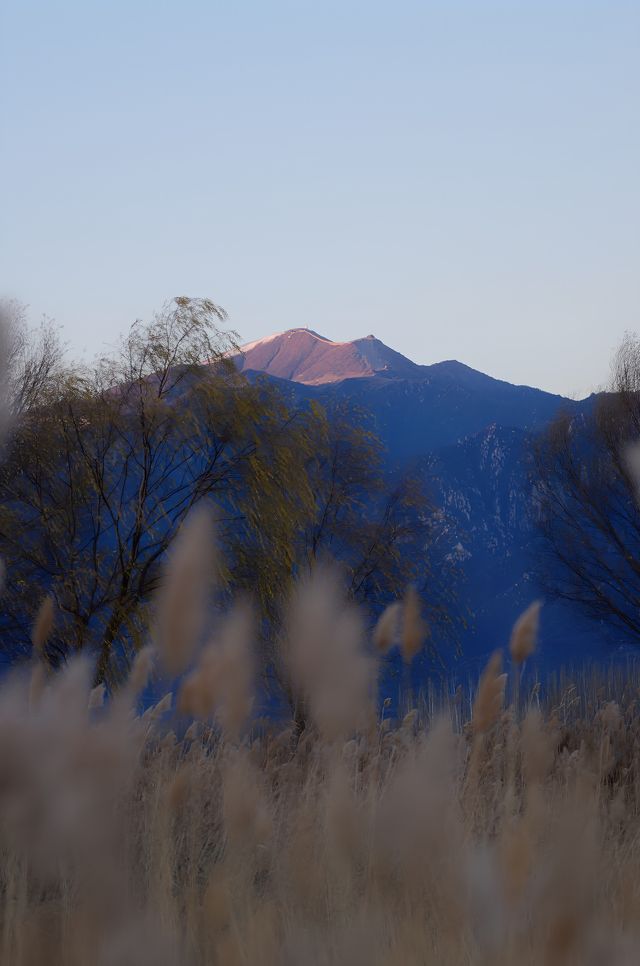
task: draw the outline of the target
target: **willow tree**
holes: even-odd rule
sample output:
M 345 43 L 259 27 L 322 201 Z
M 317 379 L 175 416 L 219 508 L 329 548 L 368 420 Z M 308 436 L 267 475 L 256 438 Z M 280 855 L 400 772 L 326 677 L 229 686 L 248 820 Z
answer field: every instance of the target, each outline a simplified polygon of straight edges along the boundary
M 429 496 L 427 479 L 406 473 L 394 479 L 385 466 L 383 444 L 370 428 L 368 414 L 343 402 L 326 410 L 318 406 L 312 409 L 311 427 L 312 451 L 307 466 L 314 495 L 314 511 L 301 535 L 301 565 L 309 569 L 325 557 L 340 560 L 345 576 L 346 591 L 351 598 L 376 610 L 403 593 L 408 582 L 427 583 L 431 574 L 432 560 L 430 548 L 435 532 L 440 530 L 440 519 Z
M 220 591 L 248 590 L 262 618 L 265 668 L 273 667 L 280 609 L 294 580 L 327 557 L 340 562 L 347 594 L 377 610 L 403 592 L 408 581 L 429 585 L 429 599 L 435 607 L 432 547 L 439 523 L 421 482 L 409 478 L 391 484 L 384 468 L 382 447 L 359 413 L 347 406 L 326 410 L 318 405 L 294 409 L 267 378 L 251 384 L 228 359 L 237 346 L 235 335 L 220 328 L 226 314 L 211 301 L 180 298 L 147 323 L 137 321 L 115 351 L 89 370 L 74 369 L 44 381 L 19 420 L 0 468 L 0 554 L 6 560 L 7 577 L 1 612 L 4 649 L 28 651 L 32 617 L 44 593 L 53 596 L 57 618 L 46 652 L 52 662 L 65 659 L 69 651 L 90 650 L 96 657 L 96 681 L 117 682 L 148 627 L 150 603 L 161 576 L 164 557 L 187 514 L 203 499 L 216 504 L 222 566 L 218 583 Z
M 388 604 L 404 595 L 408 584 L 414 584 L 421 595 L 428 623 L 442 640 L 451 635 L 458 616 L 452 566 L 439 552 L 446 519 L 429 498 L 428 479 L 412 474 L 393 479 L 385 466 L 383 445 L 370 429 L 368 414 L 346 403 L 325 408 L 317 403 L 290 413 L 289 420 L 281 422 L 281 439 L 270 437 L 275 444 L 272 458 L 263 464 L 295 502 L 283 505 L 263 497 L 255 506 L 255 520 L 236 540 L 234 577 L 244 588 L 261 591 L 261 609 L 266 624 L 263 642 L 264 669 L 286 696 L 301 729 L 303 710 L 281 651 L 280 617 L 295 582 L 318 566 L 327 563 L 339 569 L 345 597 L 359 603 L 374 620 Z
M 54 596 L 57 628 L 47 648 L 52 662 L 72 651 L 89 648 L 97 655 L 96 681 L 116 681 L 146 626 L 148 604 L 158 583 L 163 557 L 185 517 L 198 502 L 209 497 L 219 506 L 220 527 L 240 530 L 256 505 L 277 507 L 272 516 L 294 522 L 296 500 L 289 500 L 272 471 L 273 442 L 286 415 L 261 388 L 250 386 L 227 360 L 227 353 L 236 347 L 235 336 L 218 328 L 225 314 L 209 300 L 178 299 L 169 305 L 149 323 L 136 322 L 115 353 L 100 361 L 94 370 L 60 380 L 21 421 L 0 471 L 0 551 L 7 563 L 7 582 L 3 605 L 6 643 L 27 648 L 33 611 L 44 592 Z

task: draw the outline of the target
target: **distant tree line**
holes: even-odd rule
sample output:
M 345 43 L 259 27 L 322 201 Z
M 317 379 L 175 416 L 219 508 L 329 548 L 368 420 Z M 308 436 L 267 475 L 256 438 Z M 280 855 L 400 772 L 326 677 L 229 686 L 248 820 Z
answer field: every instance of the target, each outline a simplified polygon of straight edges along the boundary
M 165 555 L 188 513 L 202 500 L 212 501 L 217 509 L 222 565 L 217 581 L 222 593 L 250 590 L 267 629 L 275 624 L 292 580 L 327 556 L 341 562 L 347 594 L 376 610 L 403 593 L 408 582 L 436 586 L 438 573 L 431 553 L 443 522 L 430 503 L 423 480 L 407 477 L 391 485 L 384 474 L 382 448 L 363 416 L 344 406 L 328 410 L 316 404 L 296 410 L 266 378 L 251 382 L 237 372 L 229 355 L 238 350 L 237 335 L 223 328 L 225 312 L 208 299 L 176 298 L 149 322 L 136 322 L 114 351 L 89 367 L 68 363 L 56 329 L 50 322 L 31 333 L 19 306 L 9 306 L 10 324 L 5 327 L 5 407 L 11 421 L 0 466 L 0 551 L 6 570 L 1 606 L 2 648 L 12 657 L 29 654 L 32 622 L 44 595 L 51 594 L 57 618 L 44 655 L 54 665 L 83 650 L 96 656 L 96 681 L 117 685 L 146 634 Z M 449 620 L 447 605 L 431 593 L 432 619 Z M 265 663 L 275 659 L 266 649 Z

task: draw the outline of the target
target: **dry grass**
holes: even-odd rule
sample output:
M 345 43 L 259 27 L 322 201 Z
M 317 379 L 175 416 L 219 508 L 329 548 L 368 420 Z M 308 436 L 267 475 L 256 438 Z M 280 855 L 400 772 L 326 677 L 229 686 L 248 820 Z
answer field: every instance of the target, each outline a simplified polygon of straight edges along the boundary
M 195 646 L 202 594 L 193 584 L 204 549 L 191 529 L 170 561 L 156 636 L 163 666 L 178 668 L 193 654 L 173 712 L 168 698 L 139 717 L 135 695 L 144 684 L 154 655 L 153 646 L 140 653 L 126 687 L 103 707 L 101 690 L 91 689 L 91 668 L 81 660 L 54 676 L 35 663 L 30 675 L 6 683 L 0 696 L 0 954 L 3 965 L 158 966 L 165 964 L 395 966 L 401 964 L 587 964 L 634 964 L 640 961 L 640 720 L 636 711 L 638 689 L 627 681 L 615 703 L 596 690 L 582 701 L 566 682 L 543 711 L 535 696 L 519 695 L 519 707 L 504 707 L 505 682 L 498 655 L 487 666 L 468 714 L 460 692 L 437 714 L 415 708 L 393 727 L 376 711 L 377 648 L 368 644 L 360 614 L 343 602 L 334 575 L 324 570 L 300 588 L 291 604 L 283 650 L 310 723 L 298 741 L 293 724 L 279 731 L 251 721 L 253 620 L 245 603 L 220 620 L 207 646 Z M 397 643 L 410 658 L 424 632 L 415 597 L 410 591 L 403 606 L 388 613 L 374 633 L 378 650 Z M 525 657 L 535 647 L 536 608 L 517 626 L 511 649 Z M 33 637 L 39 641 L 48 633 L 52 615 L 44 604 Z M 184 724 L 187 713 L 194 719 L 183 738 Z

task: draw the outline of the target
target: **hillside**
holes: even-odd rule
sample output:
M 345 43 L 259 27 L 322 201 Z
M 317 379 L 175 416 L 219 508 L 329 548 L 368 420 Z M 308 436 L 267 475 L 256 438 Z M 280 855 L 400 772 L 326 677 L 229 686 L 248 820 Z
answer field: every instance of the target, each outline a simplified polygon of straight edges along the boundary
M 425 475 L 437 505 L 450 519 L 448 552 L 457 559 L 462 577 L 461 592 L 472 617 L 461 641 L 463 666 L 477 665 L 496 646 L 504 643 L 513 622 L 525 605 L 543 593 L 536 580 L 536 533 L 531 513 L 532 487 L 528 455 L 533 437 L 561 411 L 587 411 L 593 404 L 593 397 L 577 402 L 533 388 L 500 381 L 453 360 L 422 367 L 371 337 L 338 344 L 305 329 L 294 329 L 245 346 L 240 367 L 251 378 L 254 372 L 266 373 L 299 405 L 314 399 L 327 404 L 337 401 L 352 403 L 370 414 L 372 427 L 385 444 L 390 474 L 410 468 Z M 538 659 L 547 667 L 604 655 L 612 642 L 604 642 L 602 629 L 583 621 L 572 609 L 549 601 L 543 612 L 542 645 Z
M 288 390 L 299 398 L 340 399 L 349 400 L 372 413 L 377 431 L 384 440 L 393 461 L 406 462 L 479 432 L 493 424 L 534 431 L 547 424 L 562 408 L 574 411 L 590 401 L 580 403 L 530 387 L 514 385 L 479 372 L 455 360 L 420 366 L 371 336 L 349 342 L 333 342 L 307 329 L 293 329 L 247 344 L 235 359 L 237 367 L 247 374 L 259 372 L 291 384 Z

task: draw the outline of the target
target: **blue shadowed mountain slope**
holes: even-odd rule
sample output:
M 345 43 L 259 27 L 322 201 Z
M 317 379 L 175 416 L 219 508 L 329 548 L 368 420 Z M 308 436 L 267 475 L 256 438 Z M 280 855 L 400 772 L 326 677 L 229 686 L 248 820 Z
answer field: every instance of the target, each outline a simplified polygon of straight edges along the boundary
M 528 455 L 533 434 L 545 427 L 560 411 L 585 412 L 592 408 L 595 396 L 578 402 L 525 386 L 516 386 L 490 377 L 454 360 L 420 367 L 376 341 L 376 361 L 385 368 L 376 370 L 361 355 L 362 339 L 351 343 L 333 343 L 305 330 L 293 330 L 293 340 L 287 333 L 267 339 L 269 357 L 282 360 L 281 352 L 286 352 L 289 378 L 284 379 L 266 363 L 263 370 L 257 363 L 267 358 L 262 343 L 251 344 L 243 359 L 243 369 L 250 378 L 254 370 L 269 374 L 292 399 L 301 404 L 313 398 L 325 403 L 344 400 L 371 414 L 372 426 L 387 448 L 390 469 L 409 468 L 425 472 L 432 483 L 432 493 L 452 524 L 447 531 L 448 549 L 463 575 L 461 590 L 472 618 L 461 640 L 462 655 L 454 658 L 449 647 L 447 665 L 457 673 L 474 672 L 493 650 L 507 643 L 514 620 L 531 601 L 542 596 L 535 570 L 539 566 Z M 573 607 L 549 601 L 542 613 L 541 644 L 536 660 L 541 670 L 605 658 L 627 650 L 610 631 L 583 618 Z M 313 386 L 305 378 L 312 373 Z
M 456 361 L 447 361 L 428 366 L 419 366 L 387 347 L 372 336 L 349 343 L 334 343 L 308 330 L 296 329 L 249 344 L 244 350 L 239 366 L 246 374 L 261 372 L 289 384 L 293 395 L 299 399 L 349 400 L 372 414 L 376 430 L 384 441 L 393 462 L 405 463 L 483 430 L 491 424 L 533 430 L 544 427 L 562 408 L 572 412 L 591 404 L 589 399 L 579 403 L 534 388 L 518 386 L 490 377 Z

